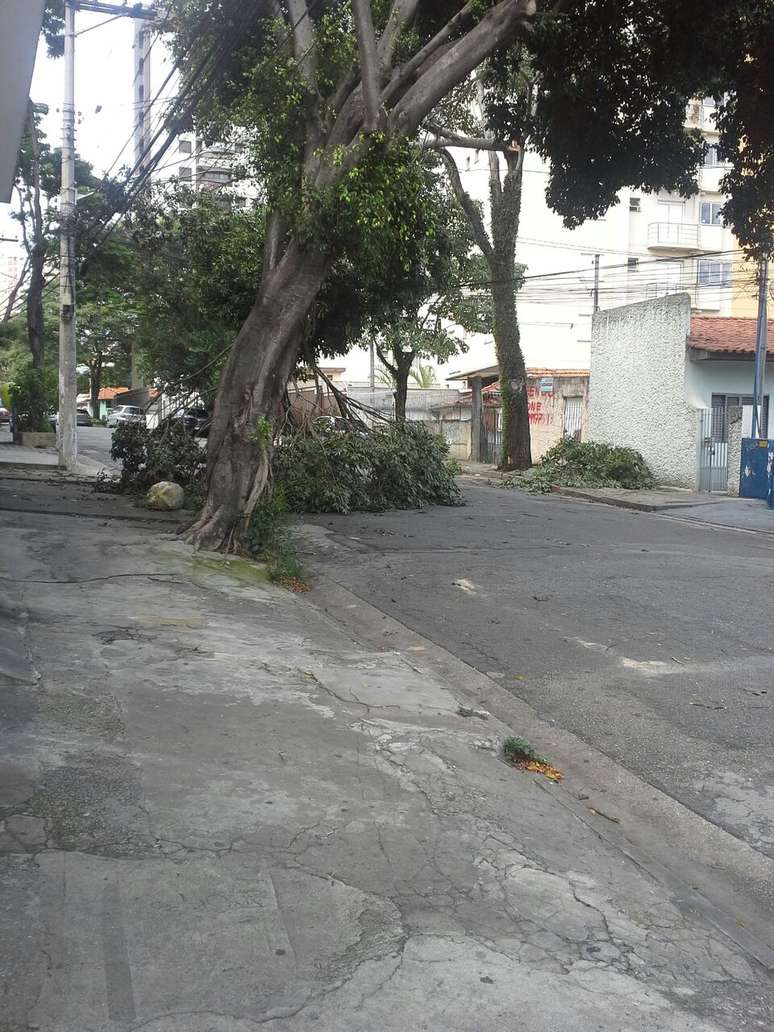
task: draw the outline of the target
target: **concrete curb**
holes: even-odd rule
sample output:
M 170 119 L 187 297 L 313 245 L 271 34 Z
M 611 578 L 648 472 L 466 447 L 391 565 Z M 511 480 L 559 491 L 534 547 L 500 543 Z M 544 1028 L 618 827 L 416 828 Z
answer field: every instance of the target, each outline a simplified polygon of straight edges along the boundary
M 566 497 L 576 498 L 620 508 L 648 512 L 658 512 L 668 510 L 678 510 L 682 508 L 693 508 L 697 506 L 715 504 L 719 499 L 710 497 L 707 501 L 697 501 L 693 499 L 684 501 L 644 502 L 624 497 L 606 496 L 599 495 L 592 489 L 574 488 L 555 485 L 551 493 Z

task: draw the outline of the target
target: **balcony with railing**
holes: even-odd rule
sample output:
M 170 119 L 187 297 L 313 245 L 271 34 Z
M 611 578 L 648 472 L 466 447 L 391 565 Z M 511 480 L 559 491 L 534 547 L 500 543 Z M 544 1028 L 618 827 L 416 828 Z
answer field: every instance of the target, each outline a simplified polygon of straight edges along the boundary
M 648 225 L 648 248 L 652 250 L 662 249 L 676 251 L 693 251 L 699 249 L 699 228 L 697 224 L 674 222 L 655 222 Z

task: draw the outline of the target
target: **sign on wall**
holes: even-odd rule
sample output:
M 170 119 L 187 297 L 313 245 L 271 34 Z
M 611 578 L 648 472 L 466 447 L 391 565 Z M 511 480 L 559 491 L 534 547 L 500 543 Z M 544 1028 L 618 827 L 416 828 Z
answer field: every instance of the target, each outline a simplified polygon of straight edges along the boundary
M 546 377 L 541 377 L 539 383 L 539 389 L 541 393 L 549 393 L 553 394 L 554 390 L 554 378 L 548 376 Z

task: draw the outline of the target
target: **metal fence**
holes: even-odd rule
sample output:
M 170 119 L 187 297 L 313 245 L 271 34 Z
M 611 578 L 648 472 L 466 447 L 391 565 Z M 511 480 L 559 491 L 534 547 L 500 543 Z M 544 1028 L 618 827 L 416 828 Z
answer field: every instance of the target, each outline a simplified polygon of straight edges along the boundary
M 700 410 L 699 445 L 699 490 L 703 492 L 726 492 L 728 485 L 728 461 L 727 414 L 725 404 L 723 406 Z
M 500 461 L 502 434 L 500 430 L 496 430 L 482 425 L 481 438 L 481 461 L 490 464 L 496 464 Z

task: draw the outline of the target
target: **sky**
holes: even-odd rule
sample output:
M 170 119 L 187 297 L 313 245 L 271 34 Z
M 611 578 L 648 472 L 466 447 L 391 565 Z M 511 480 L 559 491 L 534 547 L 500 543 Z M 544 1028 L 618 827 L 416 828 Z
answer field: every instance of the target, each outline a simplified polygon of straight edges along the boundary
M 76 148 L 79 155 L 92 163 L 98 174 L 107 171 L 113 164 L 112 175 L 117 174 L 122 165 L 132 166 L 134 160 L 131 136 L 134 122 L 133 99 L 133 50 L 134 34 L 133 19 L 125 17 L 108 20 L 105 15 L 77 11 L 76 18 L 75 88 L 76 92 Z M 55 147 L 61 146 L 61 104 L 63 92 L 64 60 L 48 58 L 45 43 L 41 41 L 38 48 L 30 95 L 34 103 L 48 104 L 49 114 L 42 119 L 42 128 L 48 142 Z M 151 97 L 155 96 L 170 67 L 170 59 L 160 40 L 155 40 L 151 52 Z M 0 204 L 0 236 L 18 237 L 18 227 L 9 217 L 10 206 Z M 14 253 L 14 244 L 0 244 L 0 254 Z M 151 111 L 152 124 L 156 112 L 161 106 L 159 101 Z

